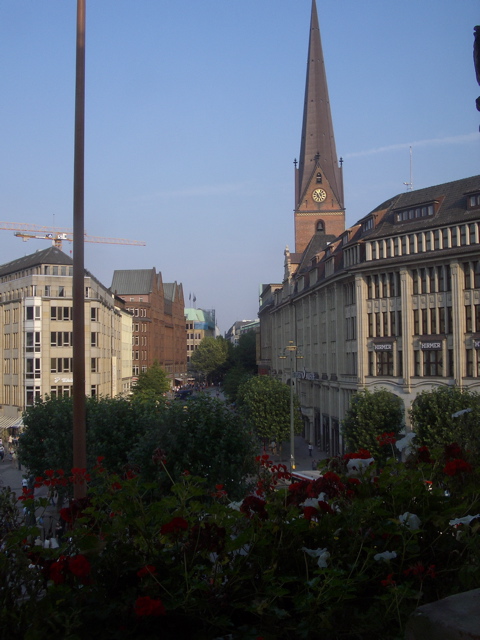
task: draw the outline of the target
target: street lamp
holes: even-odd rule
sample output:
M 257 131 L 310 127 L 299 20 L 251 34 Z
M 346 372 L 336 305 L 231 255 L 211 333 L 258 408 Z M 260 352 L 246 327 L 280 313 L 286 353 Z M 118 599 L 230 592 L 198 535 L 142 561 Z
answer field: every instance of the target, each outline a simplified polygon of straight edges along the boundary
M 288 357 L 285 353 L 289 353 L 290 357 L 290 463 L 291 471 L 294 471 L 296 466 L 295 462 L 294 449 L 295 442 L 294 439 L 294 414 L 293 389 L 294 367 L 294 363 L 295 361 L 304 357 L 298 353 L 298 348 L 293 341 L 289 341 L 289 343 L 283 350 L 283 355 L 278 356 L 281 359 L 285 359 Z

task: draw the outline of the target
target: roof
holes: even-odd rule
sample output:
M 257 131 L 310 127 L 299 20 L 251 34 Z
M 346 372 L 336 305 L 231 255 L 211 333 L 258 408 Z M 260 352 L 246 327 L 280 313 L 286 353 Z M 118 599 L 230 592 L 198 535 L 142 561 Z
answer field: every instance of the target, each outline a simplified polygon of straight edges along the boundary
M 112 279 L 111 291 L 118 295 L 139 294 L 150 294 L 153 289 L 153 285 L 155 278 L 155 268 L 150 269 L 124 270 L 115 270 Z
M 478 216 L 478 208 L 471 212 L 467 211 L 467 193 L 480 191 L 480 175 L 471 177 L 403 193 L 392 198 L 375 209 L 370 215 L 386 210 L 380 222 L 368 234 L 368 239 L 390 235 L 403 234 L 424 229 L 432 229 L 452 224 L 467 223 Z M 438 208 L 433 216 L 427 216 L 399 222 L 396 221 L 396 213 L 401 210 L 409 209 L 430 203 L 434 201 L 438 202 Z
M 34 253 L 15 260 L 0 266 L 0 277 L 5 275 L 45 264 L 64 265 L 73 266 L 73 259 L 56 247 L 52 246 L 46 249 L 37 251 Z

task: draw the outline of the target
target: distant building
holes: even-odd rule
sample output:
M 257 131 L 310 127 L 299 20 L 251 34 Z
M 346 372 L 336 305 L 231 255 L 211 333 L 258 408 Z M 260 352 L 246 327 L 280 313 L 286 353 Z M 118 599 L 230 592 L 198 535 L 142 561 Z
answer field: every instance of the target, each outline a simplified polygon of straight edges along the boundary
M 189 362 L 192 354 L 198 347 L 201 341 L 206 337 L 217 337 L 215 310 L 207 310 L 192 308 L 185 308 L 184 311 L 187 335 L 187 343 L 186 348 L 187 362 Z
M 1 354 L 3 365 L 0 370 L 0 415 L 16 420 L 26 408 L 34 403 L 35 398 L 71 396 L 73 380 L 73 359 L 72 286 L 73 260 L 56 247 L 51 247 L 0 266 L 0 308 Z M 85 318 L 86 340 L 85 394 L 91 396 L 99 395 L 112 397 L 129 390 L 131 381 L 131 350 L 125 349 L 125 342 L 131 334 L 132 319 L 119 300 L 89 272 L 85 271 Z
M 249 331 L 258 329 L 260 325 L 260 321 L 258 320 L 244 320 L 235 322 L 228 330 L 225 334 L 225 339 L 229 341 L 234 345 L 238 344 L 239 336 Z
M 163 283 L 161 274 L 152 269 L 116 270 L 113 275 L 111 289 L 118 296 L 124 300 L 126 309 L 132 314 L 133 318 L 131 347 L 132 351 L 132 376 L 136 377 L 157 361 L 168 374 L 173 385 L 186 378 L 186 334 L 185 330 L 183 288 L 177 283 Z

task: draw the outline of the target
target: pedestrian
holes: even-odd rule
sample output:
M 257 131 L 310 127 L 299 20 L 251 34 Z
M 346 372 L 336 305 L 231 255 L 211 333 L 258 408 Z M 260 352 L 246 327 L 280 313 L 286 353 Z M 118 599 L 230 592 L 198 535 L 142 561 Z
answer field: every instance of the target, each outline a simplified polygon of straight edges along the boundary
M 313 446 L 311 442 L 309 442 L 308 446 L 309 454 L 310 458 L 312 456 L 313 448 Z
M 312 470 L 316 470 L 317 468 L 317 464 L 318 464 L 316 460 L 313 460 L 312 463 Z

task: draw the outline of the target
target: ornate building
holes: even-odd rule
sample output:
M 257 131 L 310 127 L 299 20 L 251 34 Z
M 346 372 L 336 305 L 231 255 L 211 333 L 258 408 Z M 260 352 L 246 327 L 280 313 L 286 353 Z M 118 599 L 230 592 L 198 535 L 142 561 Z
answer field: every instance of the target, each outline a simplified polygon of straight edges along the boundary
M 404 402 L 408 422 L 408 409 L 418 392 L 440 385 L 456 385 L 480 391 L 480 176 L 399 194 L 380 205 L 349 229 L 339 228 L 344 220 L 341 172 L 337 170 L 327 92 L 323 63 L 315 66 L 322 59 L 316 8 L 313 0 L 309 51 L 318 52 L 309 61 L 300 159 L 296 182 L 297 204 L 295 211 L 296 254 L 285 251 L 284 277 L 281 283 L 265 285 L 261 296 L 259 372 L 274 376 L 286 382 L 293 380 L 301 405 L 306 437 L 331 454 L 342 451 L 340 426 L 354 391 L 365 388 L 384 387 L 401 397 Z M 319 147 L 322 139 L 330 141 L 330 155 Z M 305 140 L 313 141 L 317 136 L 320 141 L 307 151 Z M 286 347 L 294 345 L 291 358 L 284 358 Z M 310 113 L 320 102 L 324 112 Z M 308 76 L 317 73 L 316 83 Z M 305 166 L 311 167 L 305 179 Z

